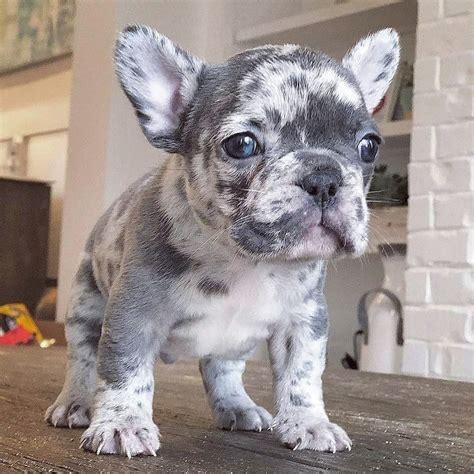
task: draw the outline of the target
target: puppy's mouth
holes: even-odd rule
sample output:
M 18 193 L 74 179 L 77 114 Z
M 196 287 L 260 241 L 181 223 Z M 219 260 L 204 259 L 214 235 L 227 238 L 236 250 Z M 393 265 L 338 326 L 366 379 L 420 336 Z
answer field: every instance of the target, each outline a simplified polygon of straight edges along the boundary
M 338 250 L 342 249 L 346 246 L 347 238 L 346 240 L 340 230 L 331 226 L 321 222 L 317 227 L 321 229 L 321 233 L 323 238 L 332 239 L 336 244 Z M 311 231 L 315 232 L 312 228 Z
M 273 232 L 269 230 L 270 224 L 247 223 L 241 227 L 237 227 L 231 234 L 241 254 L 254 258 L 268 260 L 287 260 L 320 258 L 325 259 L 355 253 L 356 249 L 355 243 L 343 221 L 336 211 L 327 214 L 319 212 L 314 212 L 314 209 L 306 209 L 299 213 L 292 213 L 288 216 L 284 226 L 282 222 Z
M 355 252 L 355 244 L 344 226 L 335 219 L 330 218 L 323 215 L 319 222 L 310 224 L 305 231 L 301 244 L 297 246 L 295 253 L 311 254 L 325 258 L 333 257 L 342 254 L 351 254 Z
M 345 226 L 338 220 L 334 218 L 331 214 L 322 212 L 322 215 L 320 224 L 325 230 L 336 242 L 338 246 L 338 250 L 343 250 L 348 253 L 351 253 L 355 251 L 354 244 L 350 235 Z

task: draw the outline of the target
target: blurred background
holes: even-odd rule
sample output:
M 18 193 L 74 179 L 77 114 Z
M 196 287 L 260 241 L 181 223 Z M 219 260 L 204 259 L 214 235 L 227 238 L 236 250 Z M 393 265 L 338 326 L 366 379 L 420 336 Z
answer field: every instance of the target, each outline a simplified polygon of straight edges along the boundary
M 312 47 L 339 58 L 363 35 L 389 26 L 401 34 L 402 58 L 397 77 L 374 115 L 386 140 L 369 196 L 372 217 L 370 250 L 360 259 L 337 261 L 330 265 L 326 291 L 331 317 L 329 366 L 474 381 L 474 101 L 474 29 L 472 0 L 82 0 L 0 0 L 0 344 L 27 343 L 35 332 L 37 341 L 47 347 L 55 337 L 57 345 L 63 343 L 62 327 L 70 286 L 87 236 L 100 214 L 132 181 L 163 161 L 163 154 L 149 145 L 140 131 L 131 107 L 119 88 L 113 71 L 112 53 L 117 33 L 129 23 L 146 23 L 209 62 L 219 62 L 244 49 L 268 43 L 296 43 Z

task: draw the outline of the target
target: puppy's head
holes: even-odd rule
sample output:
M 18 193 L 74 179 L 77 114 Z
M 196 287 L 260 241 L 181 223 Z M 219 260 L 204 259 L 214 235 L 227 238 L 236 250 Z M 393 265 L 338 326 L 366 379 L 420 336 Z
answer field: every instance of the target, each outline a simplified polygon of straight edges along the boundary
M 371 114 L 385 93 L 394 75 L 399 59 L 398 35 L 391 29 L 383 30 L 362 40 L 346 54 L 341 64 L 319 52 L 293 45 L 259 47 L 239 54 L 220 65 L 207 65 L 147 26 L 131 26 L 120 35 L 116 51 L 116 66 L 121 85 L 135 108 L 143 132 L 154 146 L 183 156 L 187 179 L 186 195 L 201 223 L 225 234 L 239 252 L 256 259 L 287 259 L 327 257 L 342 253 L 358 255 L 366 249 L 368 214 L 366 196 L 381 138 Z

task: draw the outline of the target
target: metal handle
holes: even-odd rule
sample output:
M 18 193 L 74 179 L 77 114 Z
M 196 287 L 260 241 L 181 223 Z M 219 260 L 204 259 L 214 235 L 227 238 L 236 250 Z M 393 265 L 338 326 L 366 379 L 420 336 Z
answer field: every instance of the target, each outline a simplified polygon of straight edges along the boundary
M 400 301 L 394 293 L 384 288 L 370 290 L 363 294 L 358 305 L 358 318 L 360 326 L 364 334 L 364 343 L 368 344 L 369 333 L 367 309 L 366 305 L 367 299 L 370 295 L 381 293 L 387 297 L 392 303 L 398 315 L 397 338 L 397 343 L 399 346 L 403 345 L 403 325 L 402 306 Z

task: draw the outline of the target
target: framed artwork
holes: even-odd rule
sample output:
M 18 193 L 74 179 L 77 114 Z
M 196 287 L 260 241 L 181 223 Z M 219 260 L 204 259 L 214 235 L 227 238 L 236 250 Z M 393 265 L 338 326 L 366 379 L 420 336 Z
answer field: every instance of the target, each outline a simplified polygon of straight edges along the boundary
M 0 74 L 72 53 L 73 25 L 75 13 L 75 0 L 0 0 Z

